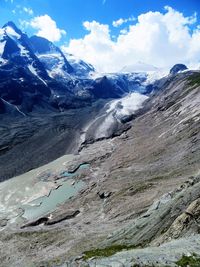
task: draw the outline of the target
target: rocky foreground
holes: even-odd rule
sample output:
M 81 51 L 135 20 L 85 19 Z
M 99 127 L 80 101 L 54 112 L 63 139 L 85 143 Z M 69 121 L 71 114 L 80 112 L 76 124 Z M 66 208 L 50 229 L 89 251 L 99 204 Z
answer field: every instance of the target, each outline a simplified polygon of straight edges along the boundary
M 39 217 L 29 220 L 22 216 L 16 220 L 10 217 L 1 218 L 0 247 L 0 266 L 27 266 L 64 266 L 114 266 L 200 266 L 200 238 L 199 234 L 200 216 L 200 171 L 199 167 L 200 159 L 200 73 L 187 71 L 167 78 L 158 82 L 158 87 L 162 89 L 157 91 L 145 102 L 144 107 L 130 124 L 132 127 L 121 135 L 110 139 L 106 139 L 90 144 L 85 143 L 78 155 L 74 155 L 57 169 L 52 166 L 47 176 L 45 172 L 37 174 L 48 182 L 58 183 L 65 171 L 68 175 L 77 171 L 82 164 L 87 164 L 87 168 L 73 176 L 74 182 L 83 181 L 85 186 L 75 195 L 60 205 L 54 210 Z

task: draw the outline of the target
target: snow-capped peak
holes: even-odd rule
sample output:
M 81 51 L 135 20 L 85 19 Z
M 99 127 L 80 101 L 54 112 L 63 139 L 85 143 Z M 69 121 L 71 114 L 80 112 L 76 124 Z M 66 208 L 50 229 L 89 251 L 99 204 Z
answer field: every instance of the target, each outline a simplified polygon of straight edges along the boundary
M 9 37 L 11 39 L 15 42 L 19 42 L 18 41 L 21 37 L 22 32 L 18 29 L 17 28 L 13 22 L 9 22 L 3 26 L 0 30 L 0 56 L 2 56 L 4 52 L 5 47 L 7 38 Z
M 8 26 L 4 28 L 5 33 L 10 37 L 13 38 L 20 39 L 21 35 L 16 32 L 12 27 Z
M 136 63 L 131 65 L 124 66 L 121 71 L 121 72 L 125 73 L 129 72 L 127 73 L 134 72 L 141 72 L 156 71 L 158 70 L 158 68 L 152 65 L 151 65 L 140 61 Z
M 12 21 L 11 21 L 7 23 L 2 27 L 1 31 L 5 32 L 4 33 L 4 35 L 6 35 L 10 37 L 11 38 L 16 39 L 20 39 L 22 35 L 22 33 Z
M 91 73 L 95 72 L 95 68 L 89 63 L 86 62 L 75 56 L 71 54 L 67 53 L 65 51 L 63 52 L 65 56 L 69 62 L 70 64 L 74 69 L 76 75 L 80 77 L 86 77 Z

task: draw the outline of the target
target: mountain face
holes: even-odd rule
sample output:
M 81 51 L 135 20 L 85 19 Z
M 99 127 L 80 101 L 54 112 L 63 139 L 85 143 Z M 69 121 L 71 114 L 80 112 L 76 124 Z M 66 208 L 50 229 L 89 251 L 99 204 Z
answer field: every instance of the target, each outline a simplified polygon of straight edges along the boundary
M 1 36 L 1 43 L 3 43 L 3 48 L 1 52 L 1 56 L 3 60 L 6 60 L 8 64 L 15 64 L 22 67 L 26 67 L 30 70 L 29 71 L 34 73 L 35 71 L 35 75 L 41 76 L 41 78 L 48 79 L 48 76 L 46 72 L 44 67 L 30 48 L 30 44 L 29 39 L 26 34 L 24 34 L 11 22 L 9 22 L 3 26 L 2 30 L 3 34 Z
M 90 77 L 90 74 L 94 72 L 95 72 L 95 68 L 90 64 L 85 62 L 84 61 L 77 58 L 71 54 L 66 54 L 65 52 L 65 55 L 70 64 L 74 69 L 74 72 L 76 76 L 81 77 Z
M 74 70 L 73 68 L 69 63 L 60 49 L 60 48 L 56 47 L 53 43 L 44 38 L 36 36 L 32 36 L 29 40 L 31 44 L 31 47 L 33 51 L 44 65 L 50 77 L 55 78 L 60 75 L 61 76 L 65 76 L 65 72 L 68 77 L 71 72 L 72 74 Z
M 30 48 L 29 38 L 19 30 L 16 27 L 11 21 L 3 26 L 1 33 L 0 40 L 1 44 L 1 59 L 2 57 L 0 68 L 0 96 L 3 101 L 4 102 L 8 103 L 17 109 L 19 108 L 27 112 L 32 112 L 33 107 L 36 103 L 41 106 L 48 102 L 48 100 L 51 94 L 51 90 L 47 87 L 47 83 L 49 79 L 49 77 L 43 65 L 36 56 Z M 3 105 L 1 109 L 1 113 L 5 110 Z
M 71 55 L 65 54 L 51 42 L 41 37 L 35 36 L 29 37 L 18 29 L 13 22 L 9 22 L 3 26 L 0 32 L 0 82 L 0 97 L 3 98 L 0 113 L 8 112 L 6 105 L 13 105 L 13 110 L 19 111 L 24 114 L 32 112 L 39 112 L 39 110 L 52 110 L 59 112 L 71 108 L 77 108 L 89 105 L 94 101 L 98 99 L 118 98 L 129 92 L 136 91 L 147 87 L 143 85 L 147 80 L 147 76 L 135 73 L 131 75 L 125 74 L 107 75 L 95 78 L 95 70 L 91 65 L 77 59 Z

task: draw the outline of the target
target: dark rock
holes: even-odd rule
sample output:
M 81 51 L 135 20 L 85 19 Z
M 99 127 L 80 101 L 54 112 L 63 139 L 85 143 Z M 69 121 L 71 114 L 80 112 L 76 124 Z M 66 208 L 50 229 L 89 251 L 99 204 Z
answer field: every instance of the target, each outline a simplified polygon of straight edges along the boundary
M 170 70 L 170 74 L 174 75 L 181 71 L 183 71 L 189 69 L 185 66 L 187 65 L 181 64 L 177 64 L 173 66 Z
M 22 226 L 21 229 L 28 227 L 30 227 L 37 226 L 41 224 L 45 224 L 48 220 L 48 217 L 42 217 L 34 221 L 28 223 Z
M 61 222 L 65 220 L 67 220 L 71 219 L 75 217 L 79 214 L 80 214 L 80 211 L 78 210 L 74 210 L 76 211 L 72 211 L 62 212 L 64 213 L 60 212 L 60 214 L 55 215 L 55 218 L 54 215 L 53 215 L 52 219 L 50 219 L 44 224 L 49 225 L 51 225 Z
M 27 227 L 31 227 L 41 225 L 39 224 L 52 225 L 58 223 L 62 221 L 71 219 L 77 216 L 80 212 L 79 210 L 77 210 L 73 211 L 61 212 L 53 214 L 52 215 L 51 219 L 49 216 L 51 215 L 44 217 L 42 217 L 38 219 L 33 221 L 26 224 L 21 227 L 22 229 Z
M 0 221 L 0 227 L 5 227 L 7 224 L 8 220 L 7 219 L 3 219 L 1 220 Z
M 113 192 L 109 192 L 105 191 L 106 192 L 99 192 L 97 193 L 101 199 L 105 199 L 110 197 L 112 193 Z

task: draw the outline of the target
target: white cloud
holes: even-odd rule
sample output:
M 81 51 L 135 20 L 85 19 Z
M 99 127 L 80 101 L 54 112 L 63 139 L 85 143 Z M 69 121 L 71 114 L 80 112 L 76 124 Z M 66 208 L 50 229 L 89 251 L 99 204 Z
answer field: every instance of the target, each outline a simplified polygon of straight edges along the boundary
M 34 14 L 33 10 L 29 7 L 24 7 L 20 5 L 16 5 L 15 7 L 16 8 L 12 10 L 13 15 L 14 14 L 18 14 L 17 13 L 21 15 L 21 14 L 26 13 L 31 16 Z
M 30 26 L 39 31 L 35 34 L 37 35 L 46 38 L 51 41 L 53 42 L 58 41 L 62 38 L 63 35 L 66 35 L 66 31 L 57 27 L 56 23 L 51 17 L 47 15 L 42 15 L 44 16 L 39 16 L 35 17 L 28 23 Z
M 115 21 L 113 21 L 112 25 L 115 27 L 121 26 L 124 22 L 124 19 L 121 18 Z
M 27 7 L 23 7 L 23 11 L 28 14 L 31 15 L 33 15 L 33 10 L 32 9 Z
M 127 34 L 128 32 L 128 31 L 125 27 L 125 29 L 120 30 L 120 34 Z
M 64 50 L 78 56 L 79 57 L 87 61 L 92 63 L 94 65 L 104 66 L 106 64 L 105 59 L 106 57 L 106 61 L 113 53 L 114 45 L 111 39 L 109 27 L 108 25 L 104 25 L 99 23 L 95 21 L 90 22 L 86 21 L 86 22 L 82 23 L 86 30 L 90 32 L 90 33 L 86 35 L 83 39 L 74 39 L 70 40 L 70 42 L 69 47 L 63 47 Z
M 133 17 L 132 17 L 125 19 L 121 18 L 117 20 L 112 22 L 113 27 L 118 27 L 125 23 L 133 21 L 135 21 L 135 18 Z
M 118 36 L 113 41 L 109 26 L 95 21 L 89 22 L 84 22 L 83 25 L 88 32 L 82 39 L 71 39 L 68 46 L 62 46 L 63 50 L 91 63 L 100 71 L 117 71 L 121 69 L 125 66 L 134 64 L 140 61 L 160 67 L 169 67 L 179 62 L 188 63 L 200 60 L 200 26 L 195 26 L 197 19 L 196 13 L 190 17 L 186 17 L 181 13 L 166 5 L 164 12 L 149 12 L 139 15 L 136 22 L 131 24 L 126 31 L 120 32 Z

